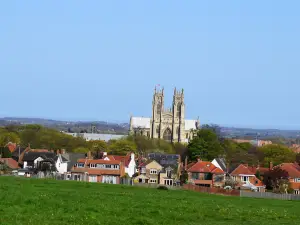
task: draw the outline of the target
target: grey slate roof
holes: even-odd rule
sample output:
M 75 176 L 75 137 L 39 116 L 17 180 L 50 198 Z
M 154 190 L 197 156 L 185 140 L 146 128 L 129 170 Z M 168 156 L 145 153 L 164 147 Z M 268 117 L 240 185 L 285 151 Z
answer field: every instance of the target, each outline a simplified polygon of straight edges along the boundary
M 171 166 L 172 168 L 177 167 L 179 158 L 180 158 L 180 155 L 174 154 L 155 153 L 149 153 L 148 156 L 149 159 L 154 160 L 164 167 L 166 167 Z
M 56 154 L 52 152 L 27 152 L 24 154 L 23 161 L 33 161 L 38 158 L 40 157 L 44 159 L 50 159 L 48 158 L 55 160 Z
M 62 154 L 62 158 L 63 156 L 68 162 L 69 160 L 68 164 L 67 169 L 69 172 L 73 166 L 74 165 L 76 164 L 78 159 L 82 159 L 86 158 L 86 155 L 83 153 L 64 153 L 66 154 Z
M 220 166 L 222 170 L 226 172 L 227 168 L 225 159 L 223 158 L 217 158 L 215 159 Z

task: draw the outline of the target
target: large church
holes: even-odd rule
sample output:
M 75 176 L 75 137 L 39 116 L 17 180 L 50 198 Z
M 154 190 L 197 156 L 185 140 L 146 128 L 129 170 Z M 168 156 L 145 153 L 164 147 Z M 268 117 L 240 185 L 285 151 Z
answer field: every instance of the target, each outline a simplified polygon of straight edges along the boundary
M 200 127 L 199 120 L 189 120 L 185 119 L 185 114 L 184 93 L 183 89 L 180 91 L 174 90 L 173 101 L 171 108 L 164 108 L 164 89 L 158 91 L 155 87 L 152 104 L 152 118 L 138 117 L 130 117 L 130 133 L 134 135 L 142 135 L 147 136 L 151 138 L 158 138 L 166 140 L 166 141 L 176 143 L 174 142 L 186 143 L 193 138 L 193 131 Z

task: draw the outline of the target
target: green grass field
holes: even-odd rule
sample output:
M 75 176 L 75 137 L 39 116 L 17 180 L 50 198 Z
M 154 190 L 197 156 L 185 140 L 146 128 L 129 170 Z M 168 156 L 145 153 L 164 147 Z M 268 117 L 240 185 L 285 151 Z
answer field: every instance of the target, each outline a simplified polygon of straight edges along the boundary
M 170 191 L 114 185 L 108 185 L 67 181 L 42 180 L 8 177 L 0 177 L 0 224 L 7 225 L 29 224 L 54 225 L 64 224 L 68 225 L 75 224 L 109 224 L 113 225 L 122 224 L 146 224 L 157 225 L 166 224 L 171 225 L 214 224 L 226 224 L 230 225 L 239 224 L 253 224 L 257 225 L 268 224 L 300 224 L 299 210 L 300 202 L 292 201 L 269 200 L 221 196 L 204 194 L 187 191 Z

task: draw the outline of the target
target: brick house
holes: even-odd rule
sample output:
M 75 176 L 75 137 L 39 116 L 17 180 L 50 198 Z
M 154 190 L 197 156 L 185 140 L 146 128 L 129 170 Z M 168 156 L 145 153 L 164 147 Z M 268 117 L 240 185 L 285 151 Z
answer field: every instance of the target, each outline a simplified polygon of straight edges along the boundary
M 155 184 L 159 184 L 159 175 L 162 170 L 163 170 L 163 166 L 162 166 L 157 162 L 155 160 L 151 160 L 153 161 L 143 162 L 138 166 L 139 175 L 138 176 L 134 178 L 134 183 L 146 183 Z
M 71 172 L 70 174 L 67 174 L 69 180 L 85 181 L 92 182 L 107 183 L 116 184 L 120 184 L 120 178 L 124 176 L 125 174 L 125 170 L 123 162 L 118 160 L 91 159 L 87 158 L 88 159 L 79 159 L 76 164 L 72 167 Z
M 10 173 L 20 168 L 18 164 L 18 162 L 11 158 L 0 158 L 0 174 L 6 172 L 6 173 Z
M 105 153 L 104 151 L 103 154 L 101 158 L 105 160 L 115 160 L 122 161 L 124 165 L 125 169 L 125 173 L 130 177 L 132 177 L 136 172 L 136 167 L 135 154 L 133 153 L 129 153 L 124 156 L 114 155 L 107 155 L 106 151 Z
M 299 164 L 295 163 L 283 163 L 279 165 L 276 167 L 280 167 L 280 168 L 288 173 L 290 185 L 290 188 L 293 189 L 294 194 L 300 194 L 300 168 Z
M 265 191 L 265 187 L 261 180 L 260 180 L 256 177 L 254 171 L 247 165 L 241 164 L 233 170 L 230 174 L 230 176 L 233 180 L 237 182 L 237 183 L 236 187 L 239 189 L 251 190 L 260 192 L 264 192 Z
M 199 186 L 210 187 L 221 187 L 224 185 L 225 177 L 225 172 L 221 169 L 217 167 L 210 162 L 208 161 L 202 161 L 198 158 L 198 162 L 193 165 L 187 170 L 188 174 L 188 182 Z

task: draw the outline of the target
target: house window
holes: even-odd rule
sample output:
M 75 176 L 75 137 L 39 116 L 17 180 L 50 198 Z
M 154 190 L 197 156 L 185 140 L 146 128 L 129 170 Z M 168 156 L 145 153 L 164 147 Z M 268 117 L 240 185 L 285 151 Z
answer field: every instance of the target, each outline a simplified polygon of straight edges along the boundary
M 141 173 L 145 174 L 146 172 L 146 168 L 144 167 L 141 168 Z
M 116 184 L 117 182 L 117 180 L 115 176 L 103 176 L 102 178 L 102 182 L 105 183 Z
M 84 168 L 84 163 L 77 163 L 77 167 L 80 168 Z
M 198 179 L 199 178 L 199 174 L 197 173 L 192 173 L 192 179 Z
M 298 190 L 294 190 L 294 194 L 299 195 L 300 191 Z
M 164 184 L 170 186 L 174 185 L 173 184 L 173 180 L 171 179 L 166 179 L 165 181 L 164 179 Z
M 150 169 L 150 174 L 157 174 L 157 170 L 155 169 Z
M 112 165 L 113 170 L 114 169 L 118 169 L 120 167 L 117 165 Z
M 167 172 L 167 177 L 170 178 L 171 178 L 171 170 L 169 170 L 165 171 Z
M 249 182 L 249 177 L 247 176 L 242 176 L 242 181 L 245 182 Z
M 300 182 L 300 178 L 296 178 L 295 177 L 294 182 L 299 183 Z
M 96 164 L 90 164 L 90 168 L 96 168 Z
M 150 179 L 150 183 L 157 183 L 157 180 L 155 179 Z

